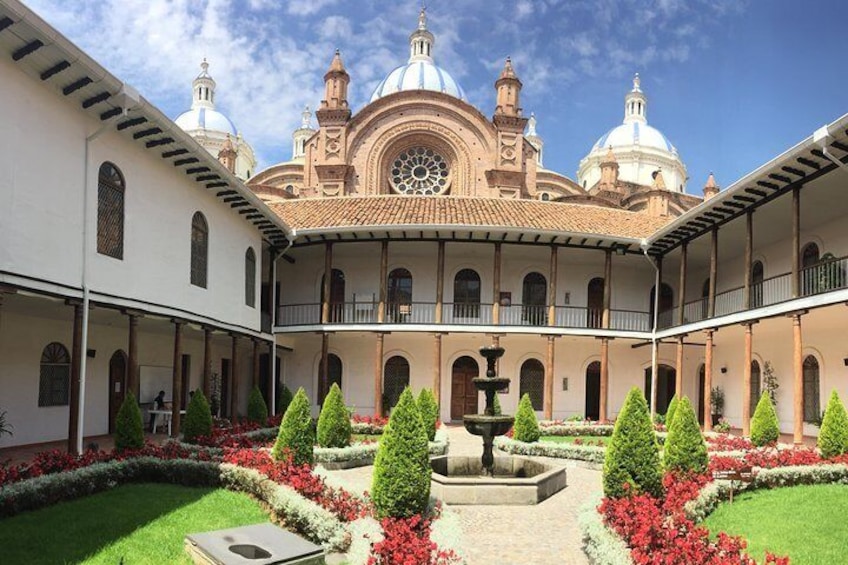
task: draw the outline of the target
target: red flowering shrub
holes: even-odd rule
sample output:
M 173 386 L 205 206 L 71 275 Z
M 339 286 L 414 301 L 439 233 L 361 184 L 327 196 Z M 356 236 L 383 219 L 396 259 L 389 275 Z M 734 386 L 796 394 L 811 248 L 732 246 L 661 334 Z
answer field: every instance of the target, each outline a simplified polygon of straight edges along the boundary
M 354 423 L 371 425 L 377 427 L 384 427 L 388 422 L 388 418 L 381 416 L 368 416 L 353 414 L 352 419 Z
M 372 552 L 367 565 L 448 565 L 462 562 L 453 551 L 439 550 L 437 544 L 430 539 L 430 522 L 419 515 L 414 515 L 408 518 L 386 518 L 381 521 L 385 539 L 372 545 Z
M 754 449 L 754 446 L 749 439 L 741 437 L 724 434 L 716 436 L 707 436 L 706 439 L 708 451 L 715 452 L 726 451 L 749 450 Z

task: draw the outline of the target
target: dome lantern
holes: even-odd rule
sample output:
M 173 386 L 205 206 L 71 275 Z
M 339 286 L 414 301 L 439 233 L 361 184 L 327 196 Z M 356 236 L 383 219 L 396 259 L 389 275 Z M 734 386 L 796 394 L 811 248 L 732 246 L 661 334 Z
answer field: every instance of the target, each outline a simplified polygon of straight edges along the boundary
M 432 51 L 435 41 L 434 35 L 426 29 L 426 8 L 422 7 L 419 16 L 417 29 L 410 35 L 410 55 L 409 62 L 420 61 L 426 61 L 433 62 Z
M 201 64 L 201 72 L 194 80 L 192 84 L 192 109 L 205 108 L 214 109 L 214 99 L 216 83 L 208 72 L 209 65 L 205 57 Z
M 624 124 L 636 122 L 647 123 L 646 113 L 647 99 L 640 86 L 641 80 L 637 72 L 633 79 L 633 88 L 625 97 L 625 115 Z

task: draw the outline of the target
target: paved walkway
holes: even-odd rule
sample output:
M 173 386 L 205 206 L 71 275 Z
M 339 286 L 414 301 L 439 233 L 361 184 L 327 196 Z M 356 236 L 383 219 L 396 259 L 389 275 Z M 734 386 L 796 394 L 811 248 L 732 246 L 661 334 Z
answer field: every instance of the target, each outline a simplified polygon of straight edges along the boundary
M 525 565 L 556 565 L 587 564 L 588 560 L 582 550 L 582 540 L 577 518 L 580 509 L 591 495 L 601 490 L 601 472 L 569 465 L 567 470 L 568 487 L 540 504 L 532 506 L 451 506 L 461 518 L 463 530 L 461 538 L 469 565 Z M 449 455 L 478 455 L 482 453 L 482 440 L 470 434 L 461 426 L 448 427 L 450 442 Z M 369 490 L 373 466 L 348 470 L 328 472 L 331 481 L 342 483 L 355 492 Z M 542 458 L 547 462 L 556 465 L 565 465 L 561 460 Z

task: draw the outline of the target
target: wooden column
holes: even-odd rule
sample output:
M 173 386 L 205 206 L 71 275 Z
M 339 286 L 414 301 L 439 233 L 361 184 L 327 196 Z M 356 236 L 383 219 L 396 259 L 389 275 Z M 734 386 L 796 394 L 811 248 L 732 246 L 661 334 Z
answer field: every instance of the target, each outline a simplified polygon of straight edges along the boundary
M 374 383 L 373 381 L 374 390 L 375 416 L 380 416 L 383 414 L 382 395 L 383 367 L 384 341 L 384 334 L 379 332 L 376 335 L 376 345 L 374 359 Z
M 751 296 L 753 249 L 753 210 L 748 210 L 746 214 L 746 234 L 744 260 L 744 281 L 743 302 L 745 309 L 751 309 Z
M 81 356 L 85 354 L 82 349 L 83 305 L 79 302 L 72 303 L 74 310 L 71 366 L 69 400 L 68 443 L 68 453 L 78 454 L 79 434 L 79 421 L 82 416 L 79 411 L 81 378 Z
M 442 354 L 442 334 L 436 333 L 434 336 L 434 342 L 433 359 L 434 363 L 433 386 L 433 392 L 437 405 L 440 406 L 441 388 L 441 376 Z
M 174 326 L 174 349 L 173 356 L 172 389 L 171 424 L 171 437 L 176 439 L 179 435 L 181 426 L 181 411 L 183 393 L 182 388 L 182 330 L 184 322 L 180 320 L 173 320 Z
M 329 333 L 325 332 L 322 335 L 321 360 L 320 365 L 321 368 L 318 377 L 318 392 L 316 402 L 320 406 L 323 402 L 323 398 L 328 391 L 328 366 L 329 344 Z
M 791 211 L 792 233 L 791 266 L 791 281 L 792 297 L 796 298 L 800 296 L 800 198 L 800 187 L 795 187 L 792 192 L 792 213 Z
M 603 308 L 602 313 L 602 328 L 607 329 L 610 327 L 610 315 L 611 293 L 612 258 L 612 250 L 608 248 L 605 252 L 604 281 Z
M 683 325 L 685 318 L 684 314 L 685 304 L 687 272 L 688 260 L 688 244 L 684 241 L 681 246 L 681 258 L 678 291 L 678 312 L 677 321 L 678 325 Z M 678 373 L 680 372 L 678 367 Z M 680 393 L 678 390 L 678 396 Z
M 387 295 L 388 243 L 388 241 L 381 241 L 381 250 L 380 269 L 379 273 L 380 279 L 379 298 L 377 318 L 377 323 L 384 323 L 385 319 Z
M 275 264 L 277 257 L 277 250 L 272 247 L 269 250 L 269 291 L 267 304 L 268 308 L 268 313 L 270 320 L 272 331 L 277 322 L 277 314 L 275 311 L 277 305 L 276 298 L 276 275 Z
M 267 387 L 266 392 L 268 400 L 269 398 L 268 404 L 269 414 L 274 415 L 280 410 L 280 407 L 276 405 L 276 381 L 278 377 L 276 373 L 276 342 L 271 340 L 268 344 L 268 354 L 269 358 Z
M 211 344 L 212 328 L 206 326 L 203 328 L 204 334 L 204 347 L 203 370 L 203 378 L 202 387 L 203 393 L 208 402 L 211 398 L 212 384 L 212 359 Z
M 704 397 L 704 431 L 712 431 L 712 419 L 711 400 L 712 386 L 713 342 L 713 336 L 714 330 L 707 330 L 706 333 L 704 370 L 705 370 L 704 387 L 703 393 Z
M 599 421 L 603 422 L 608 420 L 608 391 L 609 369 L 608 365 L 609 357 L 609 339 L 605 337 L 601 339 L 600 381 Z
M 552 420 L 553 398 L 553 383 L 554 365 L 555 359 L 554 354 L 555 336 L 547 336 L 547 350 L 544 379 L 544 400 L 543 404 L 544 414 L 544 418 L 548 420 Z
M 793 395 L 794 413 L 793 441 L 797 446 L 803 443 L 804 394 L 803 385 L 803 348 L 801 322 L 801 314 L 797 313 L 792 316 L 793 328 L 793 361 L 794 383 L 794 397 Z
M 493 295 L 492 318 L 492 323 L 496 325 L 500 324 L 500 293 L 501 273 L 502 251 L 501 243 L 494 243 L 495 246 L 494 251 L 493 279 Z
M 260 376 L 260 357 L 259 340 L 255 338 L 253 340 L 253 356 L 252 367 L 253 371 L 252 382 L 252 388 L 259 386 Z
M 752 324 L 744 324 L 745 337 L 744 342 L 743 386 L 742 395 L 742 426 L 743 436 L 750 437 L 751 393 L 751 386 L 752 374 L 751 370 L 752 360 Z
M 240 373 L 238 361 L 238 338 L 237 334 L 231 334 L 232 341 L 231 350 L 231 370 L 230 403 L 230 416 L 233 423 L 236 419 L 238 414 L 239 402 L 239 380 Z
M 682 335 L 677 337 L 677 341 L 675 378 L 675 394 L 678 400 L 682 398 L 683 374 L 684 341 L 685 336 Z
M 139 393 L 139 370 L 138 347 L 138 322 L 139 316 L 135 314 L 128 314 L 128 344 L 127 377 L 126 390 L 131 391 L 138 401 L 141 401 L 138 397 Z
M 548 314 L 548 326 L 556 326 L 556 314 L 555 307 L 557 288 L 558 256 L 558 247 L 551 246 L 550 264 L 549 273 Z M 549 355 L 551 359 L 551 365 L 553 362 L 553 347 L 552 336 L 549 339 Z M 553 386 L 552 379 L 550 385 Z M 551 366 L 551 371 L 554 369 Z
M 325 245 L 325 261 L 323 287 L 323 297 L 322 306 L 321 323 L 325 324 L 329 323 L 330 317 L 330 297 L 332 277 L 332 243 L 328 241 Z
M 716 279 L 717 271 L 718 247 L 718 229 L 715 225 L 711 231 L 710 262 L 709 290 L 708 299 L 708 317 L 712 319 L 715 315 Z
M 436 280 L 436 299 L 435 322 L 437 324 L 441 324 L 443 315 L 443 302 L 444 280 L 445 254 L 445 241 L 439 241 L 438 244 L 437 267 Z

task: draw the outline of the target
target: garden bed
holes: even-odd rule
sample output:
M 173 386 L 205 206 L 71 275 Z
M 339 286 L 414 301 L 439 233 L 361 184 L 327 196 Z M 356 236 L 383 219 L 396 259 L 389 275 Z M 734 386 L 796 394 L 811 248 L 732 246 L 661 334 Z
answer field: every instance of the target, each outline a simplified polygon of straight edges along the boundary
M 314 447 L 315 462 L 328 470 L 340 470 L 372 465 L 380 444 L 376 441 L 368 443 L 355 443 L 345 448 L 328 448 Z M 431 457 L 445 455 L 448 449 L 448 436 L 445 427 L 440 427 L 436 432 L 434 439 L 429 445 L 429 453 Z

